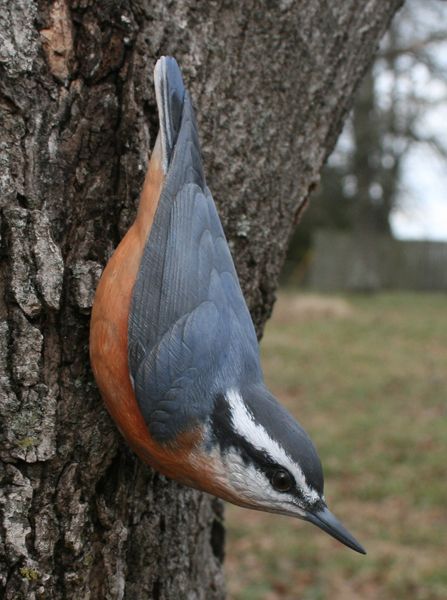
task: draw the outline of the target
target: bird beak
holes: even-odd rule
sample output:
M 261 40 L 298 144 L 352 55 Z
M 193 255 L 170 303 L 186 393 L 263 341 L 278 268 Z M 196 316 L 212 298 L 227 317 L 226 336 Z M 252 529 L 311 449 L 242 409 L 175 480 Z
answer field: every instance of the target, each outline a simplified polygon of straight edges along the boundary
M 328 509 L 327 507 L 323 507 L 323 508 L 313 513 L 307 512 L 304 519 L 312 523 L 345 545 L 362 554 L 367 554 L 364 549 L 356 540 L 344 527 Z

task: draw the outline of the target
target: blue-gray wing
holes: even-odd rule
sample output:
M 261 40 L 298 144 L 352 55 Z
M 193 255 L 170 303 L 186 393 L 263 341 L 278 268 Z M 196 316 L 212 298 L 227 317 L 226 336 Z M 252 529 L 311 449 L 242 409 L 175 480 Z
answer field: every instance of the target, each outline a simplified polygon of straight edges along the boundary
M 246 383 L 260 378 L 258 345 L 251 318 L 241 291 L 232 259 L 212 197 L 205 185 L 201 165 L 195 124 L 190 107 L 185 106 L 176 147 L 134 288 L 129 321 L 129 365 L 137 400 L 151 434 L 160 442 L 172 440 L 177 434 L 207 420 L 210 414 L 215 394 L 237 385 L 242 380 Z

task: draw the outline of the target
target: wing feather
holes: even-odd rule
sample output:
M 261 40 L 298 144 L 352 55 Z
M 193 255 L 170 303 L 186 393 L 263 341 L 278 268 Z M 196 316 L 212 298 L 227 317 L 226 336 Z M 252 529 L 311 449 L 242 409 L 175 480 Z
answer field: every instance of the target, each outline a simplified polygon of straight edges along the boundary
M 212 410 L 213 398 L 224 386 L 235 385 L 243 376 L 244 380 L 261 377 L 256 334 L 239 283 L 227 242 L 211 195 L 204 182 L 195 123 L 186 97 L 182 124 L 165 186 L 162 194 L 134 289 L 129 324 L 129 365 L 137 400 L 151 434 L 160 442 L 169 441 L 180 432 L 206 420 Z

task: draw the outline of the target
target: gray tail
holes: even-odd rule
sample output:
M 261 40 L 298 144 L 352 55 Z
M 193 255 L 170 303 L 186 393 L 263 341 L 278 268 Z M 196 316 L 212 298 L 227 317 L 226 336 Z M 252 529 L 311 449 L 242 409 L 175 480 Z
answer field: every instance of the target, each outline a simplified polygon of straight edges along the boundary
M 155 67 L 154 76 L 156 97 L 159 116 L 163 161 L 163 167 L 165 174 L 170 164 L 180 128 L 185 94 L 185 89 L 181 73 L 178 65 L 176 61 L 173 57 L 167 57 L 163 56 L 157 62 Z

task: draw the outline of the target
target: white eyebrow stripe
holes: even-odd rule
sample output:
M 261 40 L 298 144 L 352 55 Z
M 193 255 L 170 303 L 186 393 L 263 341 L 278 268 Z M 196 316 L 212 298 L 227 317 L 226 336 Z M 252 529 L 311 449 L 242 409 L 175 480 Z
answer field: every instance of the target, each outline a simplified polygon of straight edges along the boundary
M 299 465 L 290 457 L 282 446 L 275 440 L 271 437 L 263 426 L 255 422 L 253 415 L 248 411 L 241 395 L 237 390 L 233 389 L 228 391 L 225 395 L 231 410 L 232 424 L 235 431 L 244 438 L 256 448 L 267 453 L 273 460 L 284 467 L 289 470 L 296 480 L 298 486 L 308 501 L 317 501 L 319 497 L 318 493 L 307 484 L 304 474 Z
M 265 474 L 260 471 L 252 464 L 245 464 L 240 454 L 234 448 L 225 454 L 224 460 L 227 471 L 227 477 L 231 486 L 237 493 L 239 497 L 256 507 L 267 511 L 304 517 L 306 513 L 300 506 L 287 500 L 284 494 L 273 489 Z

